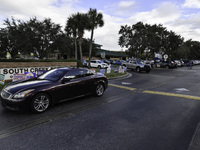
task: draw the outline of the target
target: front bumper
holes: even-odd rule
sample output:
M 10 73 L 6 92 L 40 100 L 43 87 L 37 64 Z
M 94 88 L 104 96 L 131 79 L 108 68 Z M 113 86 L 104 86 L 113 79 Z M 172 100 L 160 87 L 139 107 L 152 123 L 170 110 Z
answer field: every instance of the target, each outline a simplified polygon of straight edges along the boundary
M 6 109 L 17 111 L 29 110 L 30 108 L 30 104 L 28 100 L 26 99 L 25 99 L 21 101 L 10 101 L 12 100 L 2 98 L 2 96 L 0 96 L 0 99 L 2 107 L 4 107 Z
M 141 71 L 151 71 L 151 67 L 149 66 L 143 66 L 145 67 L 141 68 Z

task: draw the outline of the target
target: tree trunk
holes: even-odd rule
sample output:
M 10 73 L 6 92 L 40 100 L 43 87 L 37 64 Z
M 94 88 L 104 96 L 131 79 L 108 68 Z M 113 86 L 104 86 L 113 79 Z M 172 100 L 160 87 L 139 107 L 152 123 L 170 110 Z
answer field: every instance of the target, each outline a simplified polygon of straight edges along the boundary
M 92 43 L 93 39 L 94 29 L 92 29 L 91 34 L 90 44 L 89 49 L 89 62 L 88 67 L 91 68 L 90 62 L 91 60 L 92 47 Z
M 80 56 L 80 60 L 82 63 L 82 38 L 79 38 L 79 44 Z
M 76 37 L 74 37 L 75 47 L 75 59 L 77 59 L 77 42 Z

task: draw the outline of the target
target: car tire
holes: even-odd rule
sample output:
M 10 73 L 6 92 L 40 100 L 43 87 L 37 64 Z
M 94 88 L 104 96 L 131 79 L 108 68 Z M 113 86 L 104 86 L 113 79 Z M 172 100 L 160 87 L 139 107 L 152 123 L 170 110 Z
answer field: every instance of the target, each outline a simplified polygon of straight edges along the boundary
M 100 83 L 96 86 L 95 91 L 95 96 L 99 97 L 103 95 L 105 90 L 105 88 L 103 84 L 101 83 Z
M 137 73 L 141 72 L 140 67 L 137 67 L 136 70 L 136 72 L 139 72 Z
M 101 69 L 101 66 L 99 64 L 98 68 Z
M 45 111 L 49 108 L 51 102 L 50 97 L 50 96 L 45 93 L 41 93 L 36 95 L 35 95 L 32 100 L 31 103 L 31 111 L 34 113 L 41 113 Z

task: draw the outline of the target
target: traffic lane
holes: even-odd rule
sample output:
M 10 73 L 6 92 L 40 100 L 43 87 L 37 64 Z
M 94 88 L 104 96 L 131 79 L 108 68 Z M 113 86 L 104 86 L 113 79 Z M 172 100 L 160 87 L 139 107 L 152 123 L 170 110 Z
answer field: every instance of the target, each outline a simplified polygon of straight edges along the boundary
M 39 124 L 43 123 L 48 122 L 55 118 L 58 118 L 63 115 L 64 116 L 68 116 L 68 114 L 71 114 L 77 111 L 81 111 L 93 107 L 109 102 L 116 100 L 120 98 L 125 94 L 125 95 L 130 91 L 128 91 L 124 89 L 116 88 L 114 92 L 112 90 L 114 89 L 109 86 L 102 97 L 96 97 L 92 95 L 75 99 L 57 104 L 56 105 L 52 107 L 44 113 L 38 114 L 34 114 L 30 112 L 19 112 L 6 110 L 0 106 L 0 136 L 6 132 L 9 131 L 9 135 L 12 130 L 17 132 L 22 129 L 36 126 Z
M 124 97 L 114 101 L 77 113 L 41 125 L 7 137 L 0 140 L 1 149 L 13 149 L 18 148 L 22 150 L 25 149 L 73 149 L 71 150 L 80 149 L 103 149 L 107 150 L 114 149 L 125 149 L 130 150 L 134 149 L 141 150 L 148 149 L 161 150 L 187 150 L 191 141 L 196 128 L 199 121 L 200 105 L 199 101 L 183 99 L 182 98 L 154 95 L 132 91 L 129 90 L 129 94 L 124 95 Z M 115 91 L 117 87 L 111 87 Z
M 154 73 L 145 74 L 147 73 L 142 73 L 130 72 L 132 75 L 132 77 L 121 80 L 113 80 L 108 83 L 110 83 L 119 85 L 123 85 L 129 87 L 135 88 L 138 90 L 149 90 L 163 92 L 173 93 L 189 95 L 196 96 L 200 96 L 199 82 L 200 74 L 195 71 L 196 72 L 190 72 L 186 71 L 185 73 L 184 68 L 180 68 L 183 69 L 184 70 L 177 69 L 167 69 L 169 70 L 163 69 L 156 69 L 151 71 Z
M 158 86 L 160 87 L 154 90 L 160 90 L 158 91 L 168 92 L 177 93 L 189 95 L 200 96 L 199 82 L 200 74 L 200 66 L 195 66 L 195 69 L 191 70 L 189 70 L 186 68 L 185 67 L 181 68 L 174 69 L 169 71 L 170 75 L 175 77 L 165 83 L 161 86 Z
M 154 87 L 161 86 L 165 84 L 171 80 L 172 80 L 177 77 L 175 76 L 170 76 L 166 75 L 164 76 L 159 74 L 158 75 L 156 70 L 156 73 L 157 74 L 147 73 L 139 73 L 131 71 L 130 74 L 131 72 L 132 76 L 128 78 L 117 80 L 113 80 L 109 81 L 109 83 L 118 84 L 118 85 L 122 85 L 139 89 L 146 89 Z M 159 71 L 162 72 L 162 71 L 163 70 Z
M 32 114 L 28 112 L 19 112 L 5 111 L 0 105 L 0 117 L 1 121 L 0 123 L 0 127 L 3 131 L 3 129 L 12 127 L 14 125 L 26 124 L 28 122 L 32 122 L 41 118 L 43 119 L 41 120 L 47 120 L 50 118 L 47 116 L 56 116 L 69 111 L 78 109 L 80 105 L 80 108 L 85 105 L 86 106 L 99 101 L 101 104 L 102 100 L 101 98 L 97 98 L 93 99 L 94 97 L 92 96 L 90 97 L 86 97 L 70 101 L 57 105 L 46 112 L 38 116 L 38 114 Z M 175 75 L 179 72 L 170 69 L 164 77 L 161 75 L 167 70 L 159 69 L 155 71 L 160 75 L 149 74 L 143 73 L 145 74 L 135 73 L 133 71 L 133 76 L 130 78 L 123 80 L 111 80 L 108 82 L 112 83 L 116 83 L 117 81 L 118 85 L 120 85 L 135 89 L 138 91 L 151 90 L 155 90 L 152 92 L 161 91 L 169 91 L 173 89 L 171 84 L 179 85 L 181 85 L 176 83 L 178 79 Z M 108 88 L 105 93 L 107 95 L 105 99 L 111 99 L 118 98 L 118 95 L 122 95 L 121 94 L 126 92 L 125 90 L 121 91 L 121 89 L 115 89 L 115 92 L 110 91 L 110 88 Z M 173 77 L 175 82 L 171 82 Z M 195 84 L 191 87 L 195 88 Z M 198 89 L 198 83 L 196 89 L 197 91 Z M 188 94 L 188 92 L 183 93 L 182 91 L 183 94 Z M 168 74 L 172 74 L 169 77 Z M 174 73 L 170 73 L 170 71 L 172 72 Z M 136 88 L 133 87 L 138 87 Z M 200 92 L 195 92 L 198 93 Z

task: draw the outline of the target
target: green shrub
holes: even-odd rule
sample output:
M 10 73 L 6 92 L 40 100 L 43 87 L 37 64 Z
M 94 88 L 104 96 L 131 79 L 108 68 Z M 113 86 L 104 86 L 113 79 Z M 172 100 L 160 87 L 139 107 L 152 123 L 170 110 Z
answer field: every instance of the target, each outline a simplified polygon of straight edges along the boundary
M 77 67 L 82 67 L 82 64 L 80 60 L 72 59 L 57 60 L 53 59 L 45 59 L 41 60 L 29 59 L 0 59 L 0 62 L 77 62 Z

